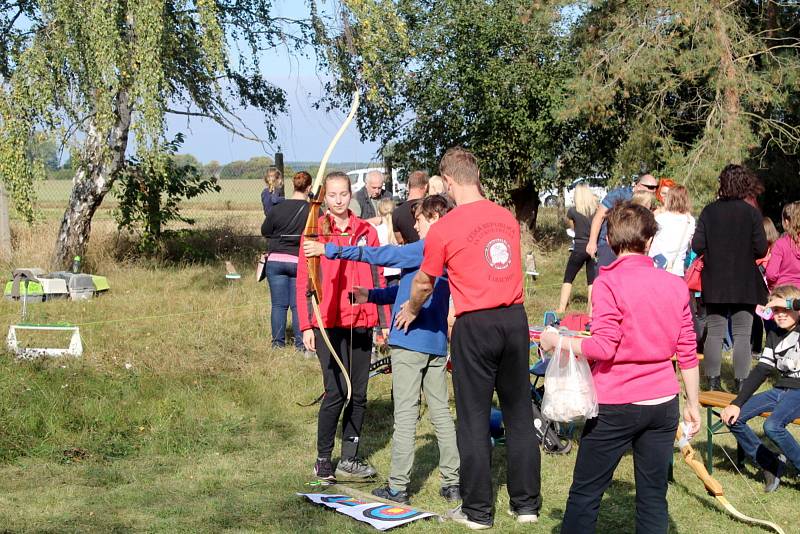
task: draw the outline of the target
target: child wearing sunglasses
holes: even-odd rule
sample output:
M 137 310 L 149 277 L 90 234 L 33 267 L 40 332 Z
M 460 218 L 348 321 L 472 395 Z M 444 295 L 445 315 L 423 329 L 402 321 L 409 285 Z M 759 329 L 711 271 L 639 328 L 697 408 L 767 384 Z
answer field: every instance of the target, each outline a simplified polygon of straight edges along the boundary
M 793 302 L 800 300 L 800 289 L 792 285 L 782 285 L 772 291 L 767 307 L 772 310 L 774 319 L 780 330 L 768 333 L 765 347 L 757 364 L 746 378 L 738 395 L 719 416 L 730 428 L 744 452 L 762 469 L 766 493 L 778 489 L 787 458 L 796 468 L 800 468 L 800 446 L 785 427 L 800 415 L 800 327 L 798 323 L 800 312 L 793 310 Z M 766 447 L 746 423 L 750 419 L 764 412 L 772 412 L 763 425 L 765 434 L 779 447 L 782 454 L 776 453 Z M 776 371 L 778 375 L 773 388 L 754 395 L 763 382 Z

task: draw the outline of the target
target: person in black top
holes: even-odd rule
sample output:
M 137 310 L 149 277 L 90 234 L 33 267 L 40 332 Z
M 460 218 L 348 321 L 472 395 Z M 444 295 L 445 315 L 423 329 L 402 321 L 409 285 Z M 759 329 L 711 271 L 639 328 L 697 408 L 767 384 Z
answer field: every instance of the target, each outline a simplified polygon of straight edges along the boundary
M 414 215 L 416 208 L 419 203 L 425 196 L 428 184 L 428 174 L 424 171 L 418 170 L 411 173 L 408 180 L 408 197 L 406 201 L 398 206 L 392 213 L 392 223 L 397 244 L 409 244 L 419 240 L 419 235 L 414 227 L 416 220 Z
M 592 219 L 597 208 L 599 202 L 587 184 L 579 184 L 575 189 L 574 197 L 576 206 L 570 208 L 567 213 L 567 223 L 575 232 L 574 247 L 570 255 L 566 266 L 557 314 L 561 315 L 565 313 L 570 298 L 573 281 L 582 267 L 586 265 L 587 291 L 587 305 L 588 313 L 591 314 L 591 294 L 592 286 L 596 273 L 593 257 L 587 253 L 586 249 L 589 239 Z
M 723 169 L 719 178 L 718 200 L 706 206 L 699 216 L 691 246 L 697 255 L 703 255 L 704 266 L 701 273 L 702 299 L 707 311 L 707 333 L 705 342 L 703 366 L 710 390 L 721 390 L 720 376 L 723 339 L 728 330 L 728 321 L 730 317 L 733 342 L 733 356 L 736 390 L 748 374 L 751 366 L 750 334 L 756 305 L 766 302 L 767 288 L 755 262 L 766 254 L 768 246 L 761 212 L 754 206 L 755 199 L 764 189 L 758 177 L 746 167 L 730 164 Z
M 295 295 L 300 236 L 305 228 L 309 207 L 307 196 L 312 180 L 308 172 L 299 172 L 293 176 L 294 193 L 291 197 L 271 208 L 261 227 L 261 233 L 267 239 L 269 253 L 266 265 L 266 269 L 271 299 L 272 347 L 284 347 L 286 343 L 287 310 L 291 308 L 295 348 L 302 351 L 304 347 L 300 329 Z
M 800 415 L 800 329 L 798 312 L 787 308 L 787 299 L 797 300 L 800 296 L 800 289 L 790 284 L 773 289 L 768 307 L 773 310 L 775 321 L 781 330 L 768 332 L 766 344 L 757 365 L 746 378 L 738 395 L 719 416 L 729 427 L 744 452 L 762 469 L 765 481 L 765 491 L 770 492 L 778 488 L 787 458 L 796 468 L 800 468 L 800 446 L 785 427 Z M 747 424 L 748 420 L 765 412 L 772 412 L 762 425 L 766 435 L 784 454 L 778 455 L 765 446 Z M 767 378 L 775 372 L 779 373 L 773 388 L 758 394 L 753 395 Z

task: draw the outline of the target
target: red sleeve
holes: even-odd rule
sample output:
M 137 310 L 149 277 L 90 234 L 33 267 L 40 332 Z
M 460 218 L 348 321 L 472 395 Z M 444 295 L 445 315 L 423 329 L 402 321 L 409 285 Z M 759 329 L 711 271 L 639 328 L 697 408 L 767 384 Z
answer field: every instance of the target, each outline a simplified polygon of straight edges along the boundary
M 312 328 L 311 319 L 309 312 L 308 299 L 306 295 L 308 284 L 308 273 L 307 262 L 303 252 L 304 237 L 300 238 L 299 253 L 296 282 L 296 300 L 299 322 L 299 327 L 302 332 Z
M 598 278 L 593 286 L 592 293 L 592 315 L 591 336 L 582 341 L 581 349 L 585 358 L 595 360 L 611 360 L 615 355 L 622 336 L 622 314 L 611 290 L 602 278 Z
M 442 233 L 440 232 L 442 223 L 440 222 L 435 225 L 431 226 L 425 240 L 423 261 L 420 268 L 425 273 L 434 277 L 442 276 L 444 273 L 446 252 Z

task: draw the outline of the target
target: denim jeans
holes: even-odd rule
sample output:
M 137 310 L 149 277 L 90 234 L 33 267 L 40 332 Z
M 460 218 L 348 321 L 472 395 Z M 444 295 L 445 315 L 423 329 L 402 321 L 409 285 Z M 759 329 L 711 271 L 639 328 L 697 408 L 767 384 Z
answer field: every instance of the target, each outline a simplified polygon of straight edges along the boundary
M 271 315 L 272 347 L 286 347 L 286 339 L 287 311 L 291 307 L 292 321 L 294 333 L 294 346 L 300 350 L 303 350 L 302 333 L 299 328 L 299 322 L 296 301 L 296 286 L 297 264 L 288 262 L 268 261 L 266 265 L 267 277 L 270 291 L 271 303 Z
M 730 428 L 744 452 L 762 468 L 779 475 L 777 471 L 778 463 L 777 456 L 763 445 L 755 433 L 747 424 L 748 420 L 765 412 L 772 412 L 770 416 L 765 419 L 763 426 L 765 434 L 776 444 L 796 468 L 800 469 L 800 446 L 785 427 L 800 415 L 800 389 L 774 388 L 765 392 L 754 395 L 742 406 L 739 417 L 736 422 Z

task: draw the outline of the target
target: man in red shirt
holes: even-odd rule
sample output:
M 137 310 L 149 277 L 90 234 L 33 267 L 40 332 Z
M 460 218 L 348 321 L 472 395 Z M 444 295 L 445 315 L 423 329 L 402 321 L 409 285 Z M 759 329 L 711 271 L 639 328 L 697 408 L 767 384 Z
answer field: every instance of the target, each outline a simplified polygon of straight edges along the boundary
M 474 529 L 490 528 L 493 524 L 494 506 L 492 486 L 489 422 L 493 393 L 496 388 L 503 414 L 507 440 L 507 484 L 510 501 L 509 513 L 521 523 L 536 522 L 541 505 L 540 486 L 540 452 L 535 434 L 528 375 L 529 357 L 528 322 L 524 307 L 519 225 L 509 211 L 483 197 L 480 191 L 479 169 L 474 155 L 462 148 L 451 148 L 440 162 L 440 172 L 457 207 L 432 226 L 426 238 L 423 263 L 413 282 L 411 297 L 396 318 L 397 327 L 407 329 L 432 291 L 435 278 L 447 272 L 457 318 L 452 332 L 451 347 L 454 389 L 457 412 L 457 439 L 461 462 L 460 479 L 462 506 L 450 512 L 450 518 Z

